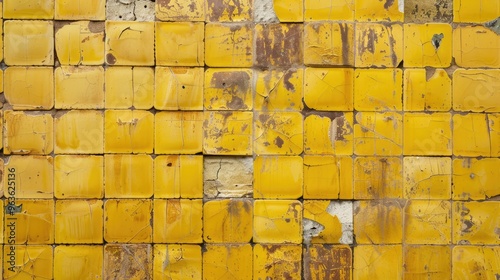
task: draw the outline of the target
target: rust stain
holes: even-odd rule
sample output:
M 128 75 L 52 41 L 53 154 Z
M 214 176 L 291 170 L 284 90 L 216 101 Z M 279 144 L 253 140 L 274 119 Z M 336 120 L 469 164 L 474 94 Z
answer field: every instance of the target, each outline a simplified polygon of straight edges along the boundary
M 268 25 L 262 25 L 262 31 L 256 39 L 256 66 L 262 67 L 277 66 L 288 66 L 302 63 L 302 49 L 301 45 L 302 41 L 302 30 L 300 24 L 289 24 L 285 25 L 281 24 L 270 24 Z
M 88 26 L 89 31 L 93 33 L 103 33 L 105 29 L 105 25 L 104 22 L 101 22 L 89 21 Z
M 277 136 L 274 141 L 274 144 L 280 148 L 282 148 L 282 147 L 284 143 L 283 139 L 281 137 Z
M 384 9 L 388 10 L 394 3 L 395 0 L 386 0 L 386 2 L 384 4 Z
M 113 54 L 109 53 L 106 56 L 106 62 L 111 65 L 114 65 L 116 62 L 116 58 Z

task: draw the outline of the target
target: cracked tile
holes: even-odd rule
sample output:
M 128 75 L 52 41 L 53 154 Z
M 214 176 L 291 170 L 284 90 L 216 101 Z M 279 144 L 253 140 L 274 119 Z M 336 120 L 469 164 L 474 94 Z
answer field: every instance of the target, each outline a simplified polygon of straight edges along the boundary
M 53 68 L 49 67 L 8 67 L 4 73 L 4 97 L 8 104 L 11 105 L 14 110 L 49 110 L 53 108 L 54 104 L 54 77 Z M 36 91 L 32 90 L 36 87 Z
M 253 146 L 252 135 L 253 127 L 252 123 L 253 119 L 253 112 L 233 111 L 204 111 L 203 134 L 203 150 L 204 154 L 215 155 L 251 155 L 253 151 Z
M 500 56 L 499 52 L 500 42 L 500 36 L 492 30 L 484 26 L 457 26 L 453 31 L 453 57 L 456 63 L 460 67 L 475 68 L 479 67 L 498 68 L 500 67 Z
M 312 244 L 312 245 L 304 247 L 303 252 L 304 276 L 307 279 L 321 280 L 322 279 L 334 279 L 345 280 L 352 279 L 352 251 L 348 246 L 342 245 L 316 244 Z
M 304 243 L 308 245 L 312 243 L 345 244 L 353 244 L 353 209 L 352 202 L 348 201 L 341 202 L 337 201 L 321 200 L 304 200 L 303 227 Z
M 217 198 L 242 197 L 252 197 L 253 193 L 253 159 L 250 157 L 226 157 L 204 156 L 203 176 L 205 197 L 210 199 Z
M 361 245 L 354 247 L 353 252 L 354 259 L 353 272 L 353 279 L 401 279 L 403 275 L 402 266 L 403 262 L 402 249 L 402 245 Z
M 500 257 L 500 247 L 474 246 L 454 246 L 452 253 L 452 278 L 455 279 L 465 278 L 488 279 L 496 279 L 500 274 L 500 264 L 497 262 Z
M 357 157 L 354 161 L 354 199 L 373 199 L 396 198 L 402 198 L 402 159 L 397 157 Z
M 311 22 L 304 25 L 304 64 L 307 65 L 330 66 L 336 65 L 349 66 L 354 66 L 354 53 L 353 49 L 354 45 L 354 23 L 326 22 Z
M 154 199 L 154 213 L 153 218 L 150 222 L 153 229 L 153 243 L 201 243 L 202 241 L 203 226 L 202 221 L 202 200 L 174 199 Z
M 404 22 L 404 16 L 403 12 L 399 8 L 399 1 L 389 0 L 380 1 L 364 0 L 354 0 L 355 14 L 355 20 L 360 21 L 397 21 Z
M 447 246 L 414 245 L 408 245 L 403 248 L 404 262 L 403 261 L 404 277 L 407 279 L 411 279 L 415 277 L 421 277 L 423 276 L 430 280 L 451 279 L 451 271 L 450 267 L 451 261 L 451 248 Z
M 401 244 L 403 235 L 403 212 L 404 202 L 394 199 L 385 199 L 383 200 L 357 201 L 354 202 L 354 231 L 355 239 L 357 244 Z M 383 247 L 390 248 L 390 246 L 381 246 Z M 355 268 L 356 266 L 356 259 L 355 261 Z
M 355 9 L 354 8 L 354 0 L 336 1 L 330 1 L 330 2 L 318 0 L 304 0 L 304 4 L 305 8 L 304 11 L 305 15 L 304 17 L 305 21 L 332 20 L 348 20 L 352 21 L 354 18 Z
M 411 200 L 406 203 L 404 211 L 404 234 L 403 239 L 406 244 L 451 244 L 451 202 L 438 200 L 434 201 Z
M 303 64 L 303 26 L 300 24 L 293 24 L 271 23 L 266 25 L 260 24 L 255 25 L 255 50 L 254 65 L 258 67 L 269 67 L 273 66 L 282 67 L 297 66 Z
M 497 114 L 487 114 L 471 113 L 462 115 L 458 114 L 453 114 L 453 154 L 457 156 L 480 156 L 493 157 L 500 156 L 500 124 L 497 120 L 498 120 Z
M 253 207 L 251 199 L 225 199 L 223 200 L 213 200 L 205 202 L 203 209 L 204 222 L 203 231 L 203 240 L 207 243 L 246 243 L 250 242 L 252 238 L 253 222 Z
M 204 68 L 164 67 L 156 67 L 154 89 L 154 107 L 158 110 L 203 110 L 204 79 Z
M 275 199 L 297 199 L 302 196 L 303 184 L 303 161 L 301 156 L 257 156 L 254 161 L 254 178 L 253 182 L 254 186 L 254 198 Z
M 103 156 L 75 155 L 58 155 L 54 157 L 54 196 L 59 199 L 72 198 L 80 199 L 87 198 L 103 198 L 104 194 L 104 163 Z
M 499 16 L 500 10 L 500 3 L 495 1 L 481 0 L 453 0 L 453 22 L 480 23 L 492 20 Z
M 481 245 L 485 244 L 496 245 L 500 244 L 500 216 L 495 214 L 500 211 L 500 201 L 485 201 L 483 202 L 453 202 L 453 230 L 452 236 L 453 238 L 453 244 L 468 245 L 473 244 L 477 244 Z
M 424 199 L 428 200 L 441 199 L 450 199 L 451 195 L 452 170 L 451 159 L 448 157 L 405 157 L 403 161 L 403 197 L 409 199 Z
M 253 241 L 259 243 L 285 243 L 302 244 L 302 203 L 295 200 L 254 200 L 254 228 Z
M 202 135 L 203 116 L 203 112 L 175 111 L 170 112 L 158 112 L 153 116 L 155 117 L 154 124 L 155 154 L 196 154 L 202 152 L 202 148 L 203 134 Z
M 356 58 L 355 63 L 356 67 L 398 67 L 401 63 L 403 59 L 403 25 L 399 23 L 390 23 L 386 22 L 376 23 L 360 23 L 356 23 L 356 42 L 357 46 L 355 50 L 355 54 Z
M 422 67 L 426 66 L 437 67 L 450 67 L 452 60 L 452 42 L 455 41 L 452 35 L 452 29 L 451 25 L 442 23 L 428 23 L 424 24 L 404 24 L 404 67 Z
M 453 74 L 453 108 L 455 111 L 476 112 L 500 112 L 500 96 L 497 94 L 500 89 L 500 70 L 486 69 L 477 70 L 471 69 L 457 69 Z
M 422 113 L 404 113 L 404 130 L 403 155 L 451 155 L 452 149 L 452 142 L 454 142 L 456 138 L 455 133 L 452 140 L 451 116 L 451 113 L 434 113 L 430 114 Z M 455 126 L 455 122 L 453 122 L 453 127 Z
M 303 104 L 302 100 L 303 92 L 304 70 L 300 68 L 290 68 L 285 70 L 274 69 L 270 70 L 257 70 L 254 72 L 256 77 L 255 82 L 254 108 L 257 110 L 266 111 L 298 111 L 303 109 Z
M 254 39 L 252 27 L 247 23 L 234 23 L 230 24 L 216 23 L 207 23 L 205 26 L 205 64 L 210 67 L 251 67 L 253 58 L 253 49 Z
M 17 257 L 15 260 L 14 265 L 11 265 L 6 262 L 2 265 L 4 266 L 3 277 L 9 279 L 51 279 L 54 275 L 53 265 L 54 263 L 53 256 L 54 258 L 53 247 L 50 245 L 15 245 L 13 246 L 4 246 L 3 252 L 4 260 L 8 260 L 9 258 L 8 254 L 14 253 Z
M 452 82 L 445 69 L 404 69 L 403 102 L 404 111 L 449 111 L 451 108 L 452 98 Z M 453 94 L 456 94 L 454 89 Z
M 349 68 L 306 68 L 304 76 L 304 104 L 309 108 L 314 110 L 329 111 L 352 111 L 353 107 L 354 70 Z
M 153 264 L 152 253 L 153 249 L 151 244 L 106 244 L 104 247 L 104 272 L 104 279 L 152 279 L 152 270 Z
M 403 115 L 395 112 L 357 112 L 355 117 L 354 132 L 354 153 L 357 155 L 366 155 L 387 156 L 402 155 L 403 138 Z
M 154 160 L 154 194 L 155 198 L 203 198 L 203 176 L 204 172 L 203 167 L 203 156 L 195 155 L 166 155 L 164 156 L 157 156 Z
M 403 73 L 401 69 L 356 69 L 354 75 L 354 109 L 360 111 L 398 111 L 402 110 L 402 89 Z
M 156 66 L 204 66 L 204 23 L 180 22 L 155 22 L 155 37 L 156 59 Z
M 298 112 L 257 112 L 255 115 L 254 126 L 255 124 L 254 139 L 254 151 L 256 155 L 271 154 L 299 155 L 303 150 L 303 116 Z
M 104 97 L 105 81 L 104 68 L 101 66 L 81 66 L 77 67 L 73 66 L 63 66 L 55 68 L 54 72 L 55 82 L 55 109 L 104 109 Z
M 104 238 L 107 243 L 148 243 L 152 242 L 152 200 L 128 199 L 107 199 L 104 204 Z M 107 264 L 106 267 L 111 268 Z
M 301 279 L 302 265 L 302 246 L 298 245 L 280 245 L 256 244 L 253 249 L 254 253 L 253 258 L 253 271 L 254 279 L 284 279 L 297 280 Z
M 58 61 L 63 65 L 100 65 L 104 63 L 104 32 L 105 26 L 103 22 L 79 21 L 70 23 L 57 21 L 55 24 L 55 48 Z
M 17 156 L 15 155 L 5 159 L 4 169 L 2 169 L 3 174 L 15 174 L 13 180 L 10 176 L 9 179 L 4 181 L 5 184 L 3 193 L 5 197 L 25 198 L 42 199 L 49 199 L 53 198 L 54 190 L 54 177 L 53 173 L 54 169 L 54 161 L 52 156 L 33 156 L 29 155 L 23 156 Z M 12 168 L 14 172 L 7 172 Z
M 500 180 L 500 173 L 497 171 L 500 170 L 500 158 L 484 158 L 480 159 L 470 158 L 457 159 L 453 159 L 453 200 L 482 200 L 493 199 L 500 196 L 500 188 L 498 188 L 498 183 Z
M 304 128 L 304 154 L 331 155 L 352 155 L 353 149 L 353 112 L 324 112 L 316 111 L 304 112 L 305 113 Z
M 16 199 L 14 207 L 11 203 L 6 209 L 5 218 L 5 225 L 4 242 L 11 244 L 54 244 L 54 216 L 55 204 L 54 200 L 40 199 Z M 9 223 L 10 218 L 15 219 L 15 236 L 10 235 Z
M 103 241 L 103 204 L 102 200 L 57 200 L 55 207 L 55 242 L 59 244 L 92 243 L 101 244 Z
M 39 112 L 32 114 L 26 112 L 6 111 L 4 113 L 4 129 L 3 133 L 4 137 L 3 142 L 5 155 L 14 154 L 49 154 L 53 152 L 53 144 L 54 140 L 53 127 L 53 119 L 52 115 Z
M 103 246 L 89 246 L 83 245 L 67 246 L 61 245 L 54 248 L 54 278 L 61 279 L 77 278 L 80 279 L 87 277 L 94 279 L 102 279 L 103 275 Z
M 154 49 L 154 43 L 155 39 L 154 34 L 154 22 L 134 22 L 112 21 L 106 21 L 106 37 L 105 41 L 106 51 L 106 64 L 109 65 L 150 66 L 154 65 L 155 54 Z
M 160 244 L 155 244 L 154 247 L 153 279 L 202 279 L 202 251 L 201 246 L 197 245 L 175 244 L 170 244 L 166 245 Z
M 107 67 L 105 70 L 105 104 L 105 109 L 137 109 L 148 110 L 153 107 L 154 93 L 156 87 L 159 87 L 159 80 L 155 85 L 155 69 L 148 67 Z
M 303 155 L 304 167 L 304 190 L 303 199 L 353 199 L 353 159 L 349 156 L 323 156 Z
M 252 70 L 248 69 L 227 68 L 225 69 L 207 69 L 205 72 L 205 79 L 203 95 L 204 103 L 204 108 L 207 110 L 252 110 L 253 106 L 252 89 L 252 77 L 253 75 Z
M 231 279 L 238 280 L 248 280 L 252 279 L 252 265 L 241 265 L 252 260 L 253 252 L 251 244 L 239 244 L 211 245 L 210 244 L 205 246 L 205 250 L 203 252 L 203 275 L 205 280 Z

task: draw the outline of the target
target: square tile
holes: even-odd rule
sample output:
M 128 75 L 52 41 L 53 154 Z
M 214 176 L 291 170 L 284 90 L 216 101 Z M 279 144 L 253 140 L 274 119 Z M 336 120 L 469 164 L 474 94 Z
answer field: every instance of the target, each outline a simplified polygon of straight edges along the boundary
M 404 215 L 404 236 L 403 236 L 405 244 L 451 244 L 451 202 L 437 200 L 433 201 L 427 200 L 410 200 L 405 204 Z
M 256 244 L 253 249 L 253 271 L 254 279 L 284 279 L 297 280 L 301 279 L 302 271 L 302 246 L 298 245 L 278 245 Z
M 115 155 L 107 154 L 104 157 L 104 185 L 106 198 L 150 198 L 153 194 L 153 160 L 150 155 L 140 154 L 141 155 L 119 154 Z
M 404 157 L 403 162 L 403 197 L 409 199 L 424 199 L 428 200 L 443 199 L 450 199 L 452 182 L 451 173 L 452 175 L 451 160 L 449 157 Z
M 104 62 L 104 31 L 105 27 L 104 22 L 92 22 L 88 21 L 66 22 L 57 21 L 55 24 L 55 48 L 58 60 L 63 65 L 102 65 Z
M 57 200 L 55 207 L 55 243 L 71 244 L 80 243 L 96 243 L 98 244 L 103 242 L 103 204 L 102 200 Z
M 58 155 L 54 157 L 54 196 L 59 199 L 71 199 L 75 198 L 79 199 L 102 198 L 104 195 L 104 165 L 103 156 L 75 155 Z
M 52 156 L 34 156 L 30 155 L 18 156 L 15 155 L 7 158 L 2 171 L 8 176 L 3 180 L 4 186 L 4 197 L 26 198 L 41 199 L 43 198 L 48 199 L 53 198 L 54 190 L 54 161 Z
M 457 158 L 453 160 L 453 194 L 452 198 L 455 200 L 486 200 L 500 195 L 500 189 L 497 184 L 500 180 L 500 173 L 497 171 L 500 170 L 500 158 L 484 158 L 480 159 L 470 158 L 465 158 L 459 159 Z
M 357 244 L 384 244 L 383 248 L 384 247 L 390 248 L 386 244 L 401 244 L 403 235 L 403 209 L 404 205 L 401 201 L 393 199 L 386 199 L 382 200 L 358 201 L 354 201 L 354 234 L 356 237 Z M 355 260 L 354 264 L 357 265 Z
M 55 80 L 55 109 L 100 109 L 104 108 L 104 97 L 105 81 L 104 68 L 100 66 L 81 66 L 79 67 L 69 66 L 56 67 L 54 72 Z
M 500 274 L 500 264 L 497 262 L 500 257 L 500 249 L 498 246 L 494 247 L 478 246 L 454 246 L 452 253 L 452 279 L 465 279 L 469 278 L 476 279 L 493 279 Z
M 475 69 L 457 69 L 453 74 L 453 108 L 455 111 L 476 112 L 500 112 L 500 97 L 497 93 L 500 86 L 500 70 L 496 69 L 483 69 L 479 70 Z
M 252 70 L 248 69 L 244 70 L 232 69 L 207 69 L 205 72 L 205 81 L 203 94 L 204 104 L 204 108 L 208 110 L 251 110 L 253 106 L 252 85 Z
M 154 43 L 155 39 L 154 30 L 155 32 L 154 22 L 133 22 L 111 21 L 106 21 L 106 64 L 111 65 L 131 65 L 150 66 L 154 65 L 155 60 Z
M 152 200 L 128 199 L 107 199 L 104 204 L 104 238 L 107 243 L 148 243 L 152 242 L 152 226 L 151 222 L 152 216 Z M 106 270 L 110 270 L 110 266 L 105 264 Z
M 400 7 L 399 1 L 383 1 L 361 0 L 354 0 L 355 10 L 355 20 L 358 21 L 404 21 L 404 8 Z
M 3 0 L 3 17 L 7 19 L 9 18 L 20 19 L 53 19 L 54 15 L 54 0 L 41 1 L 35 0 Z
M 303 116 L 298 112 L 260 112 L 255 114 L 255 119 L 254 123 L 255 127 L 254 138 L 254 152 L 259 155 L 266 154 L 274 154 L 297 155 L 303 153 Z
M 248 280 L 252 279 L 252 263 L 253 249 L 251 244 L 242 244 L 238 245 L 234 244 L 227 244 L 223 245 L 206 245 L 206 249 L 203 253 L 203 272 L 204 280 L 230 279 L 239 280 Z
M 152 221 L 153 229 L 153 243 L 202 243 L 202 213 L 202 200 L 174 199 L 154 199 L 154 213 Z
M 41 65 L 52 66 L 54 63 L 54 38 L 53 21 L 28 21 L 10 20 L 4 22 L 4 62 L 8 65 Z
M 403 115 L 395 112 L 357 112 L 355 116 L 354 133 L 354 153 L 357 155 L 384 155 L 382 156 L 398 155 L 402 155 L 403 135 Z
M 257 156 L 254 161 L 253 165 L 255 170 L 253 183 L 254 187 L 254 198 L 275 199 L 297 199 L 302 196 L 303 184 L 303 161 L 301 156 Z
M 356 59 L 355 63 L 356 67 L 398 67 L 401 63 L 403 59 L 403 25 L 399 23 L 377 22 L 372 23 L 356 23 L 356 27 L 357 31 L 356 36 Z
M 210 67 L 251 67 L 252 65 L 254 40 L 253 37 L 253 28 L 250 24 L 244 23 L 222 24 L 224 23 L 207 23 L 205 26 L 205 64 Z M 216 1 L 223 1 L 221 0 L 213 0 Z
M 248 21 L 252 21 L 253 17 L 253 1 L 251 0 L 232 1 L 224 0 L 205 0 L 206 10 L 206 22 L 231 22 Z
M 203 134 L 203 150 L 204 154 L 219 155 L 251 155 L 253 151 L 252 138 L 253 112 L 229 111 L 204 111 Z
M 103 273 L 103 246 L 93 246 L 81 245 L 69 246 L 61 245 L 54 248 L 54 278 L 61 279 L 83 279 L 87 277 L 95 279 L 102 279 Z
M 195 155 L 166 155 L 164 156 L 157 156 L 154 160 L 154 194 L 155 198 L 203 198 L 203 176 L 204 172 L 203 167 L 203 156 Z
M 273 0 L 273 9 L 277 17 L 280 22 L 303 22 L 304 18 L 304 0 Z
M 402 246 L 398 245 L 363 245 L 353 248 L 354 252 L 353 279 L 402 279 L 403 274 L 402 267 L 403 261 L 402 250 Z
M 304 243 L 308 245 L 311 243 L 346 244 L 353 244 L 353 206 L 352 202 L 348 201 L 312 200 L 304 200 L 303 225 Z
M 258 70 L 254 70 L 255 78 L 255 83 L 254 108 L 257 110 L 268 111 L 298 111 L 303 109 L 303 104 L 302 100 L 303 96 L 303 92 L 304 70 L 300 68 L 290 68 L 285 70 L 278 69 Z
M 252 225 L 253 221 L 253 208 L 252 201 L 248 199 L 225 199 L 223 200 L 213 200 L 205 202 L 203 206 L 203 240 L 207 243 L 247 243 L 251 241 L 252 237 L 253 229 Z
M 104 279 L 114 279 L 118 278 L 133 279 L 151 279 L 153 271 L 153 246 L 149 244 L 106 244 L 104 247 L 104 266 L 107 269 L 103 269 Z
M 54 79 L 53 68 L 47 67 L 9 67 L 5 69 L 4 78 L 4 95 L 7 102 L 11 105 L 14 110 L 49 110 L 53 108 L 54 104 Z M 32 90 L 36 87 L 36 91 Z
M 253 193 L 253 174 L 254 166 L 252 157 L 234 157 L 204 156 L 203 174 L 204 186 L 204 194 L 207 199 L 220 198 L 252 197 Z
M 451 155 L 452 148 L 451 113 L 434 113 L 430 114 L 422 113 L 404 113 L 404 134 L 403 151 L 404 155 Z M 452 138 L 455 139 L 455 134 Z
M 425 23 L 428 22 L 442 22 L 451 23 L 453 20 L 453 0 L 407 0 L 404 6 L 404 18 L 405 22 Z
M 155 69 L 148 67 L 126 67 L 112 66 L 105 69 L 105 104 L 105 108 L 110 109 L 137 109 L 148 110 L 153 107 L 155 86 Z
M 304 275 L 306 279 L 318 280 L 325 279 L 332 279 L 347 280 L 352 279 L 352 251 L 348 246 L 342 245 L 312 244 L 303 249 Z
M 482 0 L 453 0 L 453 22 L 477 23 L 481 23 L 487 21 L 494 20 L 498 15 L 500 11 L 500 4 L 494 1 Z
M 304 25 L 304 64 L 309 65 L 318 65 L 322 66 L 333 65 L 354 66 L 354 23 L 326 22 L 311 22 Z
M 473 157 L 477 156 L 494 157 L 500 156 L 500 123 L 498 123 L 498 119 L 500 119 L 496 114 L 486 114 L 473 113 L 464 115 L 458 114 L 453 114 L 453 154 L 457 156 L 466 156 Z
M 306 68 L 304 76 L 304 104 L 311 109 L 325 111 L 353 111 L 354 81 L 354 70 L 351 68 Z
M 453 39 L 452 32 L 452 28 L 449 24 L 439 23 L 428 23 L 424 24 L 404 24 L 404 67 L 422 67 L 426 66 L 437 67 L 441 67 L 445 68 L 450 66 L 452 61 L 452 43 Z
M 55 19 L 60 20 L 78 20 L 82 19 L 93 20 L 105 20 L 105 0 L 55 0 Z
M 179 66 L 204 66 L 204 23 L 182 22 L 155 22 L 155 37 L 156 59 L 156 65 Z
M 404 246 L 403 252 L 404 256 L 403 255 L 404 260 L 403 267 L 404 279 L 410 279 L 424 277 L 430 280 L 451 279 L 451 248 L 447 246 L 412 245 Z
M 156 67 L 155 76 L 154 105 L 155 109 L 160 110 L 203 110 L 204 79 L 204 68 L 166 67 Z
M 154 244 L 153 271 L 153 279 L 162 279 L 170 277 L 176 279 L 202 279 L 202 250 L 200 245 L 172 244 L 165 245 L 161 244 Z
M 54 152 L 57 154 L 98 154 L 103 153 L 104 139 L 103 141 L 104 123 L 104 115 L 102 111 L 88 110 L 71 110 L 73 111 L 61 112 L 62 114 L 56 115 L 54 121 L 55 139 Z
M 302 244 L 302 204 L 300 201 L 292 200 L 254 200 L 254 222 L 253 241 L 259 243 L 275 243 L 280 244 L 285 243 Z
M 332 20 L 341 20 L 352 21 L 354 18 L 354 0 L 338 1 L 328 3 L 324 1 L 318 0 L 304 0 L 304 20 L 307 21 Z
M 454 202 L 452 215 L 453 219 L 453 231 L 452 235 L 453 239 L 453 244 L 461 244 L 465 245 L 476 244 L 489 244 L 496 245 L 500 244 L 499 233 L 500 216 L 496 214 L 500 211 L 500 201 L 485 201 L 483 202 Z
M 152 153 L 154 144 L 154 117 L 151 112 L 138 110 L 127 111 L 121 110 L 105 110 L 104 153 Z
M 498 47 L 500 44 L 500 39 L 497 33 L 494 29 L 493 21 L 490 28 L 476 25 L 474 26 L 457 26 L 453 31 L 453 57 L 456 63 L 459 67 L 476 68 L 482 67 L 495 68 L 500 68 L 500 54 L 498 54 Z M 482 0 L 483 4 L 486 4 L 486 1 Z
M 24 112 L 6 111 L 4 113 L 4 137 L 3 142 L 5 155 L 12 154 L 49 154 L 53 152 L 53 140 L 54 136 L 53 125 L 53 117 L 49 114 L 31 114 Z
M 4 244 L 54 244 L 54 215 L 55 209 L 54 204 L 54 200 L 43 199 L 17 199 L 14 201 L 10 201 L 6 207 L 5 216 L 5 223 Z M 11 234 L 11 227 L 15 227 L 14 235 Z
M 402 110 L 402 89 L 403 73 L 401 69 L 386 69 L 355 69 L 354 90 L 354 109 L 358 111 L 398 111 Z
M 352 155 L 353 151 L 353 112 L 322 112 L 316 111 L 306 115 L 304 122 L 304 154 L 330 155 Z
M 303 155 L 304 169 L 304 190 L 303 199 L 353 199 L 353 160 L 351 156 L 327 156 Z
M 452 93 L 451 80 L 445 69 L 437 69 L 429 68 L 427 69 L 405 69 L 404 73 L 403 98 L 403 106 L 405 111 L 449 111 L 451 108 Z
M 186 2 L 182 0 L 157 0 L 155 4 L 155 12 L 156 18 L 162 21 L 205 21 L 205 0 L 195 0 L 190 2 Z
M 12 245 L 10 246 L 4 246 L 3 251 L 4 261 L 5 259 L 3 274 L 3 279 L 28 279 L 23 277 L 24 276 L 34 279 L 50 279 L 54 276 L 53 265 L 54 261 L 53 248 L 51 245 Z M 6 261 L 11 258 L 12 255 L 17 256 L 12 264 Z
M 266 25 L 258 24 L 255 27 L 255 60 L 254 65 L 259 67 L 282 66 L 280 67 L 299 65 L 303 64 L 303 26 L 300 24 L 291 24 L 271 23 Z
M 202 132 L 203 120 L 203 112 L 181 112 L 159 112 L 155 114 L 155 153 L 160 154 L 194 154 L 202 152 L 202 146 L 203 136 Z
M 354 161 L 354 199 L 371 199 L 394 198 L 401 198 L 403 193 L 402 190 L 402 159 L 397 157 L 357 157 Z

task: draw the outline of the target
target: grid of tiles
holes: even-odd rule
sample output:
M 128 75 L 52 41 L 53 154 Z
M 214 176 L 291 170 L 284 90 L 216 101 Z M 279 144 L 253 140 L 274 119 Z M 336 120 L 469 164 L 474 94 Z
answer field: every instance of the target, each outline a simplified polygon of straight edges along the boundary
M 500 272 L 500 94 L 500 2 L 489 0 L 420 0 L 392 1 L 357 0 L 335 1 L 303 0 L 107 0 L 3 0 L 2 6 L 3 108 L 1 112 L 3 159 L 3 209 L 0 213 L 3 279 L 451 279 L 494 279 Z

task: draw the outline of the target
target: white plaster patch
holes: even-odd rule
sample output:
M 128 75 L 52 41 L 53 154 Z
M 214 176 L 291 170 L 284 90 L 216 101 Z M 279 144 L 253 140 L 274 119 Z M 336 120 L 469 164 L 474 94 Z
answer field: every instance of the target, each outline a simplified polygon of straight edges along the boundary
M 251 197 L 253 194 L 253 157 L 222 157 L 208 156 L 204 158 L 204 193 L 207 198 L 220 198 L 243 197 Z
M 254 21 L 258 23 L 275 23 L 279 22 L 279 20 L 274 10 L 274 5 L 273 0 L 255 0 L 254 3 Z
M 106 4 L 106 16 L 107 20 L 126 21 L 154 21 L 155 9 L 155 2 L 150 0 L 108 0 Z
M 351 201 L 331 201 L 326 211 L 333 216 L 337 216 L 342 226 L 342 235 L 338 243 L 345 244 L 353 244 L 353 205 Z
M 402 13 L 404 13 L 404 0 L 398 0 L 398 10 Z

